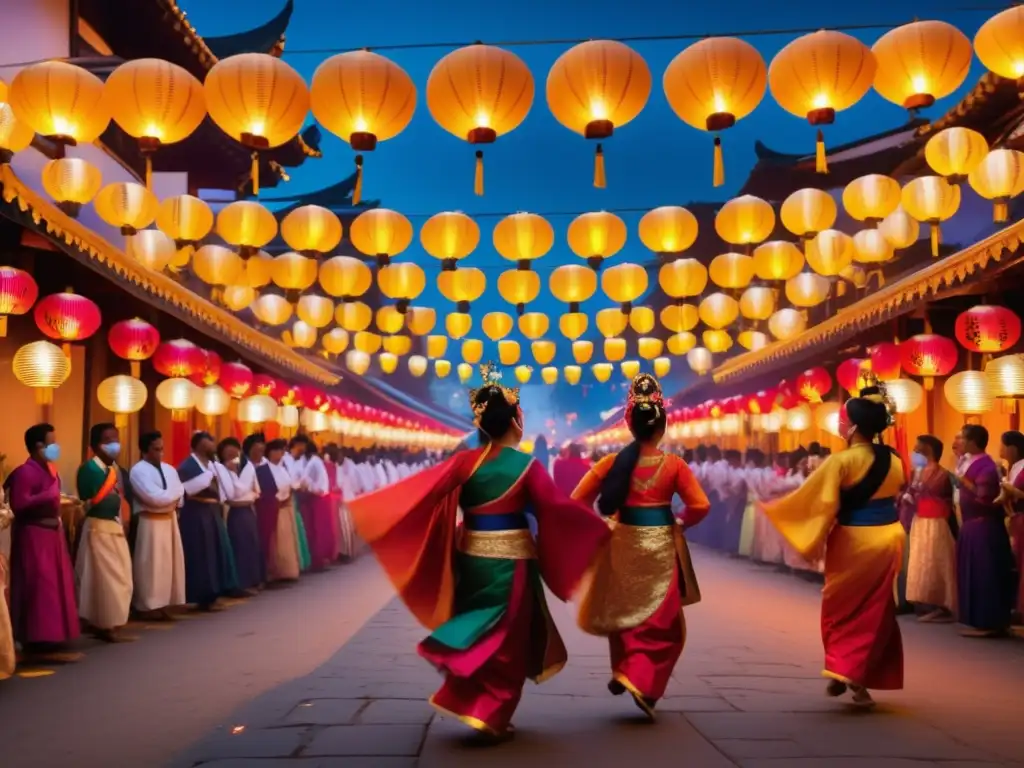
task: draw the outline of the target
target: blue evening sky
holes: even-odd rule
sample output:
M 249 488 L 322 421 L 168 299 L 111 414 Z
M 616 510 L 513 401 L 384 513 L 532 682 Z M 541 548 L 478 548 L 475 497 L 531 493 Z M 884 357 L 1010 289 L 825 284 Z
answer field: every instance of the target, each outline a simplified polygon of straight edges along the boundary
M 672 58 L 693 41 L 631 42 L 651 67 L 653 84 L 650 100 L 640 116 L 605 143 L 608 189 L 592 188 L 593 145 L 557 123 L 546 106 L 544 85 L 549 67 L 569 45 L 508 46 L 530 65 L 537 91 L 531 113 L 520 127 L 486 150 L 486 196 L 478 198 L 472 192 L 473 148 L 440 128 L 430 117 L 423 93 L 432 66 L 449 48 L 382 51 L 408 72 L 420 90 L 416 113 L 408 129 L 367 156 L 364 196 L 408 215 L 417 229 L 429 214 L 449 209 L 472 214 L 502 214 L 525 210 L 549 215 L 557 235 L 554 249 L 535 265 L 546 286 L 532 307 L 553 317 L 552 338 L 559 342 L 558 364 L 572 363 L 568 342 L 557 333 L 556 319 L 562 307 L 546 290 L 547 273 L 559 264 L 579 262 L 565 244 L 565 229 L 576 211 L 646 208 L 697 201 L 723 201 L 735 194 L 755 161 L 753 146 L 757 139 L 782 152 L 813 152 L 814 130 L 776 105 L 768 94 L 754 113 L 723 134 L 727 176 L 724 188 L 711 186 L 711 136 L 683 124 L 669 108 L 661 87 L 661 75 Z M 1000 8 L 996 3 L 961 0 L 869 0 L 853 3 L 792 2 L 647 0 L 626 3 L 609 0 L 521 0 L 511 3 L 468 3 L 451 0 L 390 0 L 373 3 L 342 3 L 325 0 L 296 0 L 284 58 L 308 80 L 329 52 L 301 53 L 307 49 L 340 49 L 433 42 L 467 43 L 684 34 L 735 34 L 753 30 L 902 24 L 917 18 L 938 18 L 956 25 L 972 38 L 980 25 Z M 620 404 L 622 376 L 617 373 L 609 385 L 597 385 L 587 369 L 583 387 L 529 385 L 523 392 L 529 432 L 557 430 L 559 438 L 569 435 L 565 413 L 579 413 L 578 426 L 593 425 L 600 411 Z M 203 36 L 230 34 L 262 24 L 278 12 L 284 0 L 183 0 L 180 4 Z M 826 141 L 832 146 L 902 124 L 907 113 L 872 92 L 826 131 Z M 346 143 L 326 133 L 323 143 L 324 157 L 294 171 L 291 182 L 268 195 L 296 194 L 325 187 L 352 172 L 352 152 Z M 488 291 L 473 309 L 477 320 L 488 310 L 513 311 L 497 294 L 496 281 L 501 271 L 515 266 L 496 255 L 489 236 L 498 216 L 481 216 L 481 246 L 462 264 L 480 267 L 488 274 Z M 435 305 L 441 314 L 451 308 L 432 285 L 439 265 L 419 248 L 418 237 L 406 255 L 426 268 L 429 288 L 417 303 Z M 635 234 L 641 213 L 620 213 L 629 228 L 629 241 L 615 261 L 650 259 Z M 435 399 L 451 407 L 461 407 L 465 394 L 453 377 L 434 386 Z M 748 37 L 768 61 L 794 34 Z M 984 72 L 977 60 L 962 89 L 924 114 L 942 114 Z M 689 375 L 684 359 L 678 359 L 666 389 L 677 390 Z M 599 292 L 584 308 L 589 313 L 613 304 Z M 852 32 L 870 45 L 884 30 Z M 533 362 L 524 342 L 524 362 Z

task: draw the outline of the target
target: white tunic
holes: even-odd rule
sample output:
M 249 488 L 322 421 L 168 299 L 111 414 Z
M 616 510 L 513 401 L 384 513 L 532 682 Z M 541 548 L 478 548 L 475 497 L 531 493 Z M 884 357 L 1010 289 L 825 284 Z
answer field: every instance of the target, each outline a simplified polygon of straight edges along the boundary
M 277 498 L 279 502 L 287 501 L 291 494 L 292 490 L 290 475 L 283 462 L 276 464 L 270 462 L 269 465 L 277 487 Z
M 175 509 L 182 503 L 184 488 L 174 467 L 162 462 L 159 468 L 146 461 L 140 461 L 131 469 L 130 476 L 136 513 L 162 513 L 167 516 L 156 518 L 143 515 L 139 518 L 133 561 L 134 592 L 132 601 L 135 608 L 142 611 L 156 610 L 185 603 L 185 574 L 184 557 Z
M 330 486 L 326 466 L 321 457 L 317 455 L 309 456 L 306 461 L 301 481 L 301 485 L 302 489 L 310 493 L 320 496 L 324 496 L 330 493 Z

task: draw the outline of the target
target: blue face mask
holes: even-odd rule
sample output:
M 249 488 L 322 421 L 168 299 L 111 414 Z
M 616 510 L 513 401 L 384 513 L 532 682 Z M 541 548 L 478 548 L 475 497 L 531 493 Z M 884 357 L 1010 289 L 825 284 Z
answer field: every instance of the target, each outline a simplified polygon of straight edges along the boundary
M 116 459 L 119 455 L 121 450 L 121 446 L 119 442 L 112 442 L 101 445 L 101 449 L 106 456 L 111 459 Z
M 60 456 L 60 446 L 56 443 L 51 443 L 53 444 L 46 445 L 44 451 L 44 458 L 50 462 L 55 462 L 59 460 Z
M 917 469 L 921 469 L 928 465 L 928 461 L 927 457 L 920 453 L 914 452 L 911 457 L 913 467 Z

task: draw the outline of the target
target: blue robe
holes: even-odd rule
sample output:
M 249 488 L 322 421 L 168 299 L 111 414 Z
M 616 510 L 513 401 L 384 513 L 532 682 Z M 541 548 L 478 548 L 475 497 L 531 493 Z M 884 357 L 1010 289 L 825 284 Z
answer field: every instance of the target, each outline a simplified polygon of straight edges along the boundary
M 224 591 L 223 577 L 228 565 L 226 554 L 221 538 L 223 525 L 219 490 L 214 479 L 209 487 L 193 495 L 187 495 L 179 514 L 179 525 L 185 562 L 186 588 L 186 602 L 202 607 L 210 606 Z M 201 475 L 204 471 L 194 457 L 190 456 L 178 467 L 179 479 L 184 483 Z

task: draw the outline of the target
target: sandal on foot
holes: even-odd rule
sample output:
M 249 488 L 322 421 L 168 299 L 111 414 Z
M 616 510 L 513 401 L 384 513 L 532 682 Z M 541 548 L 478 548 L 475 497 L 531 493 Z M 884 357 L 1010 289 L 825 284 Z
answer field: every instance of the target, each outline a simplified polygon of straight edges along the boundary
M 826 688 L 826 694 L 831 697 L 838 697 L 846 693 L 848 689 L 847 684 L 835 679 L 832 679 L 828 681 Z

